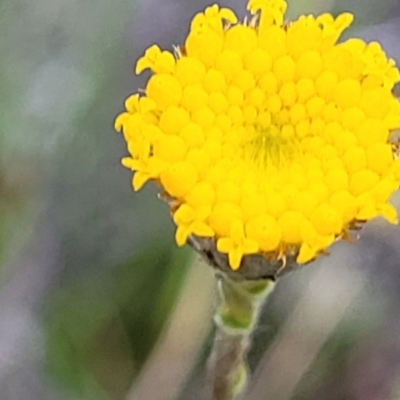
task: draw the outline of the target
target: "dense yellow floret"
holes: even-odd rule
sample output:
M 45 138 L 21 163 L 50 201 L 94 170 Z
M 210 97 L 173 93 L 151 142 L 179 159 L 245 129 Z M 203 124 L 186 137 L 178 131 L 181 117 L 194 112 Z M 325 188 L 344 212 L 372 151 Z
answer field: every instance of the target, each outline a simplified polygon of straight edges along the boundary
M 396 155 L 397 146 L 391 142 L 391 133 L 400 126 L 400 104 L 391 92 L 400 75 L 393 60 L 388 59 L 378 43 L 366 43 L 356 38 L 337 44 L 341 32 L 351 24 L 353 17 L 348 12 L 335 18 L 328 14 L 303 16 L 287 25 L 283 22 L 287 5 L 284 0 L 249 0 L 248 9 L 252 15 L 246 23 L 240 23 L 232 10 L 214 5 L 193 18 L 184 46 L 176 48 L 174 53 L 162 50 L 156 45 L 151 46 L 137 62 L 136 73 L 149 68 L 152 72 L 143 96 L 133 95 L 126 100 L 126 111 L 118 116 L 115 129 L 123 132 L 130 155 L 122 163 L 134 171 L 133 188 L 138 191 L 149 179 L 157 182 L 172 200 L 173 220 L 177 226 L 176 241 L 182 246 L 190 235 L 214 238 L 218 251 L 228 254 L 232 269 L 239 268 L 243 255 L 258 253 L 277 256 L 296 249 L 298 263 L 308 262 L 344 234 L 354 222 L 370 220 L 380 214 L 392 223 L 397 223 L 397 213 L 387 201 L 400 183 L 400 163 Z

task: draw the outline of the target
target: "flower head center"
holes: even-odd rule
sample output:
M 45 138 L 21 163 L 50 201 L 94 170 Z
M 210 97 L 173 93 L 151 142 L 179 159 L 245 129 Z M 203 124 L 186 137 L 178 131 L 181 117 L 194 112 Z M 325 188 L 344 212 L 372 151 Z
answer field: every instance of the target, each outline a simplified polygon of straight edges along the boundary
M 256 129 L 255 133 L 252 138 L 245 140 L 243 144 L 244 157 L 246 161 L 249 161 L 256 166 L 263 169 L 273 166 L 279 169 L 296 159 L 300 154 L 300 149 L 298 139 L 290 133 L 290 129 L 284 129 L 275 125 L 272 125 L 267 128 Z

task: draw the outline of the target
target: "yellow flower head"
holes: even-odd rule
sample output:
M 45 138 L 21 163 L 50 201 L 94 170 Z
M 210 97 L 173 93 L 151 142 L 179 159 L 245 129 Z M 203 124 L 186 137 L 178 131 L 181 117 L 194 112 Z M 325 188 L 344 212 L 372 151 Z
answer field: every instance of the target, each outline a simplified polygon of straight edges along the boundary
M 136 73 L 148 68 L 153 72 L 142 95 L 132 95 L 126 102 L 126 111 L 116 118 L 116 129 L 123 132 L 130 155 L 122 163 L 134 171 L 133 188 L 138 191 L 148 179 L 157 182 L 170 199 L 178 246 L 185 244 L 190 235 L 213 240 L 219 252 L 228 254 L 231 269 L 238 269 L 244 255 L 257 253 L 270 257 L 296 254 L 298 263 L 307 263 L 358 222 L 363 222 L 380 215 L 394 223 L 398 221 L 396 211 L 387 201 L 400 185 L 400 165 L 391 133 L 400 126 L 400 104 L 392 93 L 393 86 L 400 80 L 400 74 L 392 59 L 388 59 L 378 43 L 366 43 L 358 38 L 336 43 L 342 31 L 351 24 L 353 17 L 347 13 L 334 17 L 329 14 L 303 16 L 291 23 L 284 23 L 284 13 L 287 6 L 285 0 L 249 0 L 248 6 L 251 16 L 241 24 L 232 10 L 214 5 L 194 17 L 184 45 L 169 53 L 153 44 L 137 62 Z

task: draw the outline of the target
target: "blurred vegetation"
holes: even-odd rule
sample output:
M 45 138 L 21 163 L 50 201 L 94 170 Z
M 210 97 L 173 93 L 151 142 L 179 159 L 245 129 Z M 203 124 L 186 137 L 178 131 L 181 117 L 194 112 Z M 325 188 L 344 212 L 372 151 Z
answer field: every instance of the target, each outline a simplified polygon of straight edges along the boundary
M 48 322 L 48 331 L 49 371 L 67 386 L 77 391 L 84 398 L 103 398 L 120 399 L 129 388 L 159 336 L 167 315 L 171 312 L 176 297 L 184 279 L 189 252 L 172 250 L 169 242 L 159 240 L 154 241 L 137 256 L 123 265 L 117 266 L 111 271 L 99 271 L 94 282 L 91 272 L 81 279 L 79 283 L 73 280 L 69 286 L 65 284 L 52 301 L 52 305 Z
M 208 1 L 167 0 L 161 3 L 154 0 L 121 1 L 114 3 L 104 0 L 80 2 L 54 1 L 0 0 L 0 14 L 2 67 L 0 71 L 0 85 L 2 89 L 0 121 L 0 384 L 3 400 L 121 399 L 139 376 L 164 332 L 186 282 L 191 250 L 176 248 L 173 238 L 174 230 L 165 205 L 156 198 L 157 189 L 149 186 L 139 194 L 134 194 L 130 186 L 131 174 L 120 166 L 119 161 L 125 154 L 123 139 L 113 132 L 113 119 L 123 107 L 123 99 L 143 85 L 143 78 L 133 77 L 133 64 L 147 46 L 156 41 L 164 45 L 182 40 L 193 12 L 204 7 Z M 374 350 L 388 340 L 397 355 L 400 345 L 396 338 L 399 327 L 388 317 L 395 315 L 399 301 L 396 291 L 400 278 L 395 265 L 399 255 L 395 239 L 399 232 L 391 230 L 392 236 L 371 233 L 368 245 L 354 246 L 354 251 L 367 255 L 353 265 L 365 267 L 365 278 L 375 282 L 383 282 L 373 265 L 392 263 L 382 287 L 366 290 L 323 346 L 310 369 L 303 377 L 293 399 L 329 398 L 328 393 L 339 393 L 342 399 L 368 400 L 364 391 L 345 383 L 357 373 L 373 379 L 373 372 L 363 370 L 362 365 L 373 365 Z M 284 281 L 269 305 L 257 334 L 251 361 L 254 368 L 262 363 L 265 350 L 284 331 L 284 324 L 317 269 L 323 266 L 321 262 Z M 386 23 L 391 16 L 399 15 L 399 5 L 393 0 L 378 2 L 370 0 L 300 0 L 289 2 L 289 18 L 305 13 L 353 11 L 357 16 L 353 32 L 366 32 L 371 25 Z M 202 370 L 210 334 L 187 381 L 182 396 L 190 400 L 201 386 Z M 245 0 L 221 2 L 243 12 Z M 392 362 L 392 382 L 397 380 L 398 362 Z M 384 371 L 389 370 L 390 357 L 383 358 Z M 385 337 L 382 333 L 385 327 L 393 329 Z M 373 307 L 368 303 L 371 297 L 377 300 Z

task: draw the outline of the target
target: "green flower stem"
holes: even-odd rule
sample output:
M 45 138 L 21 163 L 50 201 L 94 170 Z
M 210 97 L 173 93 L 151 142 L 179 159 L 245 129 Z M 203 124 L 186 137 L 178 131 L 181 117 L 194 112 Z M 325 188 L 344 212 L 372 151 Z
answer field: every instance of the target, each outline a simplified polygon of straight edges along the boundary
M 217 330 L 209 360 L 208 369 L 208 380 L 211 390 L 209 398 L 213 400 L 231 400 L 238 399 L 243 392 L 247 384 L 248 370 L 246 359 L 247 352 L 251 343 L 251 335 L 257 323 L 261 307 L 274 285 L 273 280 L 247 281 L 241 278 L 234 279 L 224 274 L 217 274 L 220 303 L 214 318 Z

